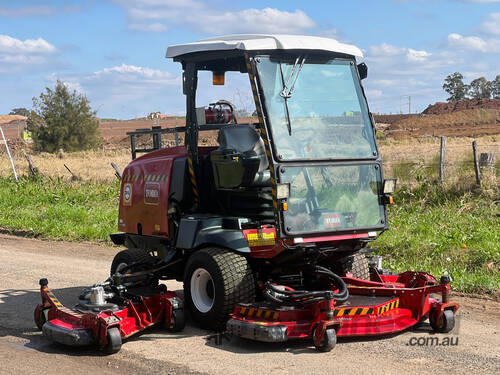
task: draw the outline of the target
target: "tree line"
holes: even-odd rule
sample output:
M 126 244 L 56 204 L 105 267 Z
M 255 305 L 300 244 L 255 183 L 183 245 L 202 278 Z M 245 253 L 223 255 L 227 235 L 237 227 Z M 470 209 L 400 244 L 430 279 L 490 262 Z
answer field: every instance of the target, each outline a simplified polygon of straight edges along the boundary
M 500 75 L 497 75 L 494 80 L 488 81 L 484 76 L 473 80 L 468 85 L 463 82 L 463 74 L 456 72 L 447 76 L 444 81 L 443 88 L 450 96 L 447 100 L 448 102 L 466 99 L 490 99 L 488 98 L 500 99 Z

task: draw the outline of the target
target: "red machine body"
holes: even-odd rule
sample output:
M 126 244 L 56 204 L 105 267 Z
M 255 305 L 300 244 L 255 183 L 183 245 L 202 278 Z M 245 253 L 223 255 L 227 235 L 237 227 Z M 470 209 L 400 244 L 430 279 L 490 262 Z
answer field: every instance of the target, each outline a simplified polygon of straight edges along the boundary
M 146 297 L 140 297 L 135 301 L 127 298 L 119 309 L 101 309 L 95 312 L 83 312 L 78 309 L 71 309 L 64 306 L 47 286 L 46 278 L 40 281 L 42 303 L 36 306 L 34 315 L 36 324 L 46 337 L 53 341 L 70 346 L 80 346 L 95 345 L 111 353 L 117 352 L 121 346 L 121 340 L 129 337 L 155 324 L 162 323 L 168 328 L 175 328 L 172 330 L 181 330 L 184 325 L 184 320 L 175 322 L 179 317 L 177 311 L 183 307 L 183 301 L 176 293 L 161 287 L 159 292 Z
M 123 172 L 120 196 L 118 223 L 118 229 L 123 232 L 147 236 L 169 237 L 168 209 L 173 166 L 175 159 L 188 157 L 185 146 L 165 148 L 146 154 L 132 161 Z M 199 147 L 199 154 L 204 155 L 210 152 L 215 147 Z
M 439 283 L 431 275 L 421 272 L 406 272 L 399 275 L 377 275 L 379 281 L 370 281 L 347 277 L 342 277 L 348 286 L 349 298 L 346 302 L 337 304 L 332 298 L 309 304 L 293 306 L 276 306 L 268 303 L 244 304 L 237 305 L 227 325 L 228 331 L 237 336 L 258 341 L 273 342 L 281 342 L 293 339 L 313 338 L 315 346 L 320 349 L 325 347 L 324 340 L 328 330 L 333 329 L 329 338 L 360 336 L 375 336 L 399 332 L 411 327 L 428 317 L 434 329 L 440 332 L 447 332 L 453 328 L 455 322 L 444 322 L 443 320 L 454 316 L 459 304 L 448 302 L 449 282 Z M 431 296 L 432 293 L 441 294 L 441 299 Z M 453 313 L 444 317 L 445 310 Z

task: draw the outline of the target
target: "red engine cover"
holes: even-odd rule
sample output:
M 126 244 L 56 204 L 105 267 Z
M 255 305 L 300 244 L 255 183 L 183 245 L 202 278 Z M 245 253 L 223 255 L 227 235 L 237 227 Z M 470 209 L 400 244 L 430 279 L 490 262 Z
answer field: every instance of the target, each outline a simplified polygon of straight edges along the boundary
M 167 215 L 168 207 L 168 200 L 173 162 L 176 158 L 186 156 L 187 154 L 185 147 L 173 147 L 159 150 L 142 156 L 128 164 L 123 173 L 120 200 L 118 223 L 118 231 L 130 233 L 139 233 L 139 227 L 142 231 L 142 235 L 155 236 L 168 236 L 169 232 Z

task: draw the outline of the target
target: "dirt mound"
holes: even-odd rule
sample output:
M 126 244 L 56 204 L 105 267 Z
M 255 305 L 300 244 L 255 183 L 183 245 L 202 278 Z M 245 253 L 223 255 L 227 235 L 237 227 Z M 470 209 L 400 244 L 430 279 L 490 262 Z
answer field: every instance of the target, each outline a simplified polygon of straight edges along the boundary
M 438 102 L 432 105 L 430 105 L 421 113 L 426 114 L 440 114 L 449 113 L 473 109 L 500 109 L 500 99 L 465 99 L 467 100 L 454 101 L 445 103 L 443 102 Z
M 393 114 L 389 115 L 385 114 L 386 115 L 374 115 L 374 119 L 376 123 L 391 124 L 392 124 L 398 121 L 409 118 L 418 117 L 421 115 L 419 114 Z
M 423 115 L 417 118 L 408 118 L 396 122 L 384 129 L 384 135 L 399 138 L 430 136 L 476 136 L 500 134 L 500 109 L 471 109 L 462 111 L 438 114 Z

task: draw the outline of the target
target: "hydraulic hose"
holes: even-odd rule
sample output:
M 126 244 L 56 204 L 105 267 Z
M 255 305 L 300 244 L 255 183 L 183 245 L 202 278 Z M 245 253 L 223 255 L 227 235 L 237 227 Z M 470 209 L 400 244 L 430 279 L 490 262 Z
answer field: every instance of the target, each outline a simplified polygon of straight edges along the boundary
M 327 295 L 332 297 L 337 302 L 344 302 L 348 299 L 349 295 L 346 283 L 337 275 L 328 269 L 320 266 L 314 266 L 313 273 L 327 276 L 335 285 L 339 286 L 339 293 L 334 293 L 330 291 L 309 291 L 297 290 L 295 291 L 283 290 L 268 282 L 263 293 L 265 298 L 269 301 L 277 304 L 291 306 L 317 302 L 327 299 Z

